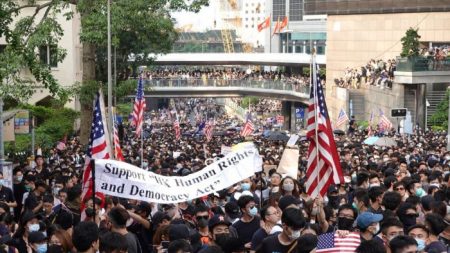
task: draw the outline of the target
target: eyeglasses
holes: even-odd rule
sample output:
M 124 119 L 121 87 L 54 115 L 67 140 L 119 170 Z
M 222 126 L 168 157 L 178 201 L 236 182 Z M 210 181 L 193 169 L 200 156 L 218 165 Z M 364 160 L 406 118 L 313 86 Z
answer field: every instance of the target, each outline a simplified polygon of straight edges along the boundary
M 269 214 L 270 213 L 265 214 L 268 216 L 273 215 L 277 215 L 280 213 L 277 211 L 276 212 Z
M 204 219 L 206 220 L 210 218 L 209 217 L 208 215 L 203 215 L 205 216 L 196 216 L 196 218 L 197 220 Z
M 394 189 L 396 190 L 394 191 L 398 191 L 402 190 L 402 191 L 406 189 L 403 187 L 398 187 Z

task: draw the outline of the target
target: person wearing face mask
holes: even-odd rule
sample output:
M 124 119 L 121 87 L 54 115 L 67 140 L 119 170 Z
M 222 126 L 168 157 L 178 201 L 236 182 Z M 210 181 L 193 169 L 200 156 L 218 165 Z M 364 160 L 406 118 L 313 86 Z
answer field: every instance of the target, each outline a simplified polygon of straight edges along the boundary
M 253 197 L 245 195 L 240 197 L 237 202 L 242 214 L 240 219 L 232 225 L 238 233 L 238 239 L 239 237 L 246 248 L 251 248 L 251 240 L 253 235 L 260 227 L 260 218 L 256 215 L 258 214 L 258 210 L 256 206 L 256 203 Z
M 337 218 L 337 229 L 339 230 L 343 230 L 352 231 L 353 229 L 353 224 L 357 216 L 357 211 L 349 204 L 343 204 L 345 205 L 341 205 L 338 211 Z
M 359 215 L 356 221 L 357 227 L 360 231 L 361 239 L 361 241 L 365 241 L 372 240 L 380 231 L 380 222 L 383 218 L 384 217 L 380 214 L 376 214 L 369 212 L 364 212 Z
M 270 236 L 264 239 L 260 247 L 255 251 L 258 253 L 287 252 L 285 253 L 295 252 L 297 245 L 297 240 L 301 235 L 301 230 L 305 227 L 306 223 L 304 218 L 299 209 L 295 208 L 288 208 L 283 211 L 281 219 L 282 223 L 283 230 L 281 233 Z
M 23 178 L 23 173 L 21 169 L 17 168 L 13 170 L 14 175 L 13 180 L 13 189 L 14 197 L 17 203 L 17 205 L 14 209 L 14 216 L 16 219 L 17 222 L 19 217 L 22 210 L 23 205 L 22 202 L 24 193 L 26 192 L 25 185 Z
M 401 235 L 405 235 L 404 234 L 403 224 L 397 219 L 399 218 L 392 217 L 388 217 L 390 218 L 385 218 L 381 225 L 381 235 L 381 239 L 387 249 L 387 252 L 390 253 L 389 244 L 390 241 L 397 236 Z M 374 240 L 378 240 L 380 237 L 374 237 Z
M 408 229 L 407 234 L 412 237 L 416 240 L 418 246 L 417 247 L 418 252 L 427 252 L 429 251 L 424 251 L 426 246 L 426 242 L 427 242 L 429 236 L 429 232 L 427 228 L 423 225 L 418 224 L 412 226 Z
M 280 184 L 281 184 L 280 193 L 281 191 L 282 196 L 291 195 L 297 198 L 301 195 L 300 194 L 298 190 L 298 186 L 296 180 L 295 180 L 291 177 L 288 176 L 284 178 L 283 179 Z
M 36 231 L 30 233 L 28 239 L 28 245 L 31 250 L 31 252 L 36 253 L 46 253 L 48 245 L 47 244 L 46 237 L 42 232 Z
M 16 231 L 13 235 L 10 245 L 16 248 L 20 252 L 28 252 L 27 246 L 28 238 L 31 232 L 35 232 L 40 230 L 39 221 L 37 217 L 33 212 L 29 211 L 25 211 L 22 215 L 19 225 L 18 229 Z
M 208 224 L 210 216 L 210 211 L 208 207 L 202 204 L 200 204 L 196 206 L 195 213 L 195 221 L 197 228 L 198 231 L 201 237 L 200 238 L 203 245 L 205 245 L 209 244 L 209 233 Z
M 400 220 L 403 224 L 405 230 L 408 230 L 408 228 L 414 225 L 416 225 L 416 221 L 419 215 L 417 212 L 416 208 L 413 204 L 406 202 L 405 202 L 399 205 L 396 213 Z

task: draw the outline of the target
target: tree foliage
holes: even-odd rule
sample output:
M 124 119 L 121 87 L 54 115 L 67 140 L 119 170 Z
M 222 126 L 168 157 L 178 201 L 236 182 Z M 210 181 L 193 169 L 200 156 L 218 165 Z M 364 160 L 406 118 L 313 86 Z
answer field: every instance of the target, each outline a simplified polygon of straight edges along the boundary
M 404 37 L 401 38 L 402 46 L 402 48 L 401 57 L 405 57 L 418 56 L 420 53 L 420 44 L 419 40 L 421 37 L 418 33 L 418 27 L 417 29 L 409 28 L 406 32 Z
M 58 140 L 62 140 L 64 136 L 71 136 L 74 132 L 73 127 L 75 120 L 79 115 L 73 110 L 66 108 L 50 108 L 41 106 L 21 105 L 20 108 L 29 110 L 31 114 L 35 119 L 36 126 L 35 131 L 36 148 L 41 147 L 45 151 L 53 147 Z M 12 142 L 6 143 L 5 148 L 6 153 L 12 154 L 18 152 L 29 152 L 31 149 L 31 134 L 21 134 L 16 136 L 16 141 Z
M 0 54 L 0 96 L 3 97 L 7 95 L 23 102 L 27 100 L 32 94 L 36 81 L 41 85 L 49 89 L 50 93 L 64 100 L 68 99 L 68 91 L 62 88 L 52 74 L 49 66 L 41 61 L 38 54 L 40 48 L 48 46 L 54 48 L 54 60 L 61 63 L 66 55 L 66 50 L 58 46 L 58 42 L 63 35 L 63 30 L 58 21 L 58 16 L 63 15 L 70 20 L 72 13 L 68 7 L 70 3 L 65 0 L 52 0 L 45 2 L 30 0 L 26 1 L 6 0 L 0 2 L 0 36 L 4 38 L 7 44 L 6 48 Z M 27 75 L 23 75 L 23 73 L 31 73 L 32 78 Z
M 448 128 L 448 116 L 449 102 L 450 90 L 447 90 L 445 98 L 438 105 L 434 114 L 430 117 L 429 121 L 432 125 L 434 129 L 438 129 L 436 128 L 447 130 Z

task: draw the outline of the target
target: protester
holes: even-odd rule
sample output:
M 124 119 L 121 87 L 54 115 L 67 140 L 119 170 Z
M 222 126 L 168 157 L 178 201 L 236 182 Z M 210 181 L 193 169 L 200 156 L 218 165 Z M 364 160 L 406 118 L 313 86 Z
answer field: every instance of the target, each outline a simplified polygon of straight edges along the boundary
M 335 136 L 338 155 L 343 169 L 344 183 L 330 185 L 321 196 L 314 198 L 308 194 L 306 174 L 309 144 L 308 140 L 300 139 L 295 145 L 299 150 L 297 178 L 277 172 L 287 140 L 271 140 L 263 132 L 275 130 L 275 122 L 267 120 L 280 112 L 280 101 L 261 100 L 254 104 L 253 122 L 255 129 L 251 138 L 263 161 L 262 172 L 201 197 L 176 203 L 156 203 L 110 196 L 98 196 L 82 201 L 82 164 L 85 159 L 85 149 L 77 136 L 68 137 L 64 148 L 59 149 L 55 146 L 29 162 L 19 159 L 14 163 L 13 178 L 13 194 L 6 194 L 0 205 L 0 243 L 23 253 L 44 251 L 44 241 L 48 243 L 47 252 L 179 252 L 242 252 L 248 250 L 259 252 L 313 252 L 318 245 L 322 245 L 321 236 L 328 233 L 345 238 L 355 238 L 355 252 L 384 252 L 379 246 L 383 244 L 387 252 L 409 252 L 415 249 L 425 252 L 447 252 L 450 238 L 449 203 L 450 153 L 446 151 L 446 133 L 417 130 L 407 137 L 390 132 L 386 135 L 398 144 L 391 147 L 365 145 L 366 132 L 356 128 L 353 135 Z M 239 135 L 243 122 L 226 113 L 223 106 L 212 99 L 171 99 L 159 109 L 145 112 L 143 151 L 139 139 L 135 138 L 135 128 L 124 121 L 122 125 L 121 145 L 125 161 L 146 171 L 168 176 L 185 176 L 197 172 L 224 157 L 234 145 L 246 141 Z M 215 123 L 210 142 L 206 140 L 204 125 L 211 120 Z M 152 80 L 169 80 L 170 74 L 156 71 L 157 75 L 150 72 Z M 177 115 L 180 123 L 180 138 L 176 139 L 173 122 Z M 239 78 L 260 78 L 245 74 Z M 273 81 L 276 75 L 268 74 L 267 78 Z M 219 73 L 211 75 L 220 82 Z M 232 72 L 224 71 L 225 76 L 233 76 Z M 17 204 L 12 213 L 13 199 Z M 45 236 L 43 241 L 34 235 Z M 7 192 L 4 184 L 0 190 Z M 236 98 L 237 103 L 245 102 Z M 86 208 L 82 213 L 81 205 Z M 180 77 L 173 76 L 172 81 Z M 48 172 L 48 177 L 41 176 Z

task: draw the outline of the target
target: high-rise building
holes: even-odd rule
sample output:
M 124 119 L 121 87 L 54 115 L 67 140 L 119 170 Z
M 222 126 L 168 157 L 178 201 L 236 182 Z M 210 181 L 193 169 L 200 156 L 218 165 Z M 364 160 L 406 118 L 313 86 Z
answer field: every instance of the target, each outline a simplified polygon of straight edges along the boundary
M 271 6 L 268 9 L 267 15 L 271 15 L 271 29 L 265 32 L 265 52 L 280 53 L 311 53 L 311 48 L 315 48 L 318 54 L 325 54 L 326 40 L 326 15 L 319 14 L 309 15 L 305 12 L 305 0 L 267 0 L 266 5 Z M 280 31 L 274 32 L 276 26 L 277 28 L 277 23 L 281 23 L 284 18 L 287 18 L 288 22 L 287 26 Z

